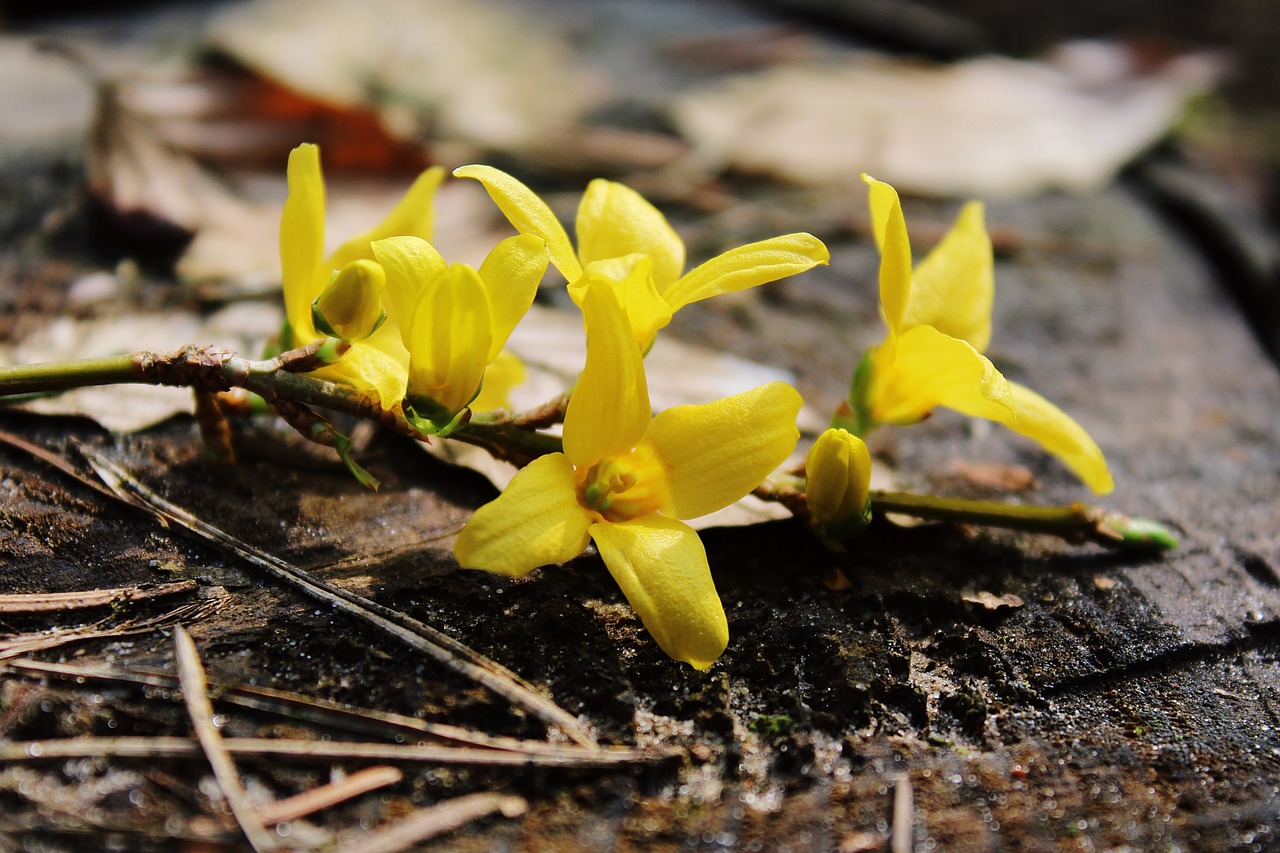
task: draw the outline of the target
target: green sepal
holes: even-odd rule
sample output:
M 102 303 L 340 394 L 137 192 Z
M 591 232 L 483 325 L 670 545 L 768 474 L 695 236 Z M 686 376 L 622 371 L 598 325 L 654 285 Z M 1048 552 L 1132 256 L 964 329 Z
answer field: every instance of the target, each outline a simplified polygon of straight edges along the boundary
M 320 296 L 311 303 L 311 313 L 313 325 L 319 333 L 332 338 L 351 341 L 332 328 L 317 306 Z M 361 340 L 374 334 L 385 322 L 388 316 L 385 307 L 381 310 L 378 318 L 368 332 Z
M 866 399 L 873 372 L 872 357 L 875 349 L 867 351 L 860 360 L 853 374 L 846 406 L 842 406 L 832 418 L 830 427 L 843 429 L 860 438 L 864 438 L 878 425 L 873 419 Z
M 1164 524 L 1150 519 L 1121 517 L 1114 516 L 1108 519 L 1107 528 L 1118 536 L 1124 546 L 1139 550 L 1159 551 L 1174 550 L 1180 543 L 1174 532 Z
M 853 517 L 836 522 L 815 525 L 817 532 L 822 538 L 837 541 L 846 541 L 856 538 L 862 534 L 868 526 L 872 518 L 871 502 L 869 498 L 862 516 Z
M 445 438 L 470 421 L 472 411 L 467 407 L 456 413 L 450 412 L 433 399 L 423 396 L 410 395 L 406 397 L 402 408 L 406 419 L 419 433 Z
M 312 433 L 330 431 L 333 439 L 333 446 L 347 470 L 365 487 L 376 492 L 380 486 L 380 481 L 355 461 L 351 456 L 352 444 L 350 438 L 332 429 L 326 424 L 316 424 L 312 429 Z
M 349 349 L 349 342 L 337 337 L 326 337 L 315 352 L 315 359 L 324 365 L 330 365 L 336 363 Z
M 252 415 L 273 415 L 275 412 L 272 406 L 259 394 L 252 392 L 246 392 L 249 413 Z

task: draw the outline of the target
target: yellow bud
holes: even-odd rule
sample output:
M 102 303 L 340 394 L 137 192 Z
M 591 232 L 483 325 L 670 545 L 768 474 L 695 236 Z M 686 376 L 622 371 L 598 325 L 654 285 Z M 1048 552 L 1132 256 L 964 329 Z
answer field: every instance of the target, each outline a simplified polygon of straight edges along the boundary
M 312 315 L 317 330 L 324 334 L 350 341 L 366 338 L 380 326 L 386 315 L 382 305 L 382 299 L 386 278 L 383 268 L 373 260 L 359 259 L 348 264 L 333 276 L 330 282 L 312 304 Z
M 834 538 L 847 538 L 861 531 L 869 519 L 869 508 L 871 461 L 868 449 L 862 440 L 843 429 L 831 428 L 821 434 L 809 452 L 806 463 L 807 479 L 806 495 L 810 517 L 823 533 Z

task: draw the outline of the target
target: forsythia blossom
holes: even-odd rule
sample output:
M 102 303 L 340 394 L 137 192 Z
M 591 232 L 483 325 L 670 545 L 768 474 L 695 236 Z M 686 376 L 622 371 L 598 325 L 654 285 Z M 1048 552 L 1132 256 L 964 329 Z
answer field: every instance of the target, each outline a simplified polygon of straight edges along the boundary
M 661 213 L 635 191 L 619 183 L 598 179 L 591 181 L 581 200 L 576 217 L 577 251 L 551 209 L 525 185 L 504 172 L 488 166 L 472 165 L 454 170 L 454 176 L 478 179 L 518 232 L 544 238 L 552 263 L 568 281 L 570 294 L 580 306 L 585 285 L 584 272 L 594 269 L 614 287 L 642 351 L 648 351 L 656 334 L 682 306 L 724 293 L 742 290 L 797 274 L 829 260 L 829 252 L 821 241 L 807 233 L 794 233 L 734 248 L 685 273 L 685 245 Z
M 1032 439 L 1059 458 L 1097 493 L 1110 492 L 1114 484 L 1102 453 L 1083 428 L 1053 404 L 1024 386 L 1008 381 L 982 353 L 990 339 L 994 282 L 992 249 L 978 201 L 967 204 L 946 236 L 914 270 L 899 196 L 891 185 L 863 176 L 870 187 L 870 202 L 875 236 L 882 255 L 880 270 L 880 299 L 888 330 L 884 341 L 867 353 L 855 376 L 851 397 L 854 430 L 863 434 L 881 424 L 910 424 L 920 421 L 936 406 L 948 407 L 969 415 L 990 419 Z
M 799 436 L 794 422 L 802 401 L 791 386 L 775 382 L 710 404 L 678 406 L 652 416 L 641 350 L 611 282 L 589 272 L 580 299 L 587 329 L 587 360 L 569 403 L 563 426 L 563 452 L 541 456 L 518 473 L 501 496 L 478 510 L 459 535 L 454 551 L 460 565 L 519 577 L 540 566 L 563 562 L 578 556 L 593 539 L 607 567 L 659 646 L 669 655 L 702 670 L 709 668 L 728 645 L 727 623 L 698 533 L 678 520 L 699 517 L 735 502 L 761 483 L 791 452 Z
M 814 443 L 806 458 L 806 495 L 808 512 L 813 523 L 822 534 L 837 539 L 847 538 L 862 531 L 870 521 L 870 488 L 871 460 L 867 446 L 860 438 L 840 428 L 830 428 L 823 432 Z
M 331 255 L 324 257 L 325 191 L 317 145 L 303 144 L 291 151 L 287 170 L 288 194 L 281 216 L 280 249 L 286 319 L 281 342 L 286 349 L 302 346 L 322 337 L 312 321 L 313 302 L 325 292 L 332 279 L 337 288 L 320 308 L 342 316 L 339 325 L 351 320 L 358 326 L 367 325 L 368 314 L 379 315 L 381 307 L 353 305 L 351 296 L 375 298 L 377 273 L 358 262 L 372 260 L 371 241 L 397 235 L 415 235 L 427 240 L 433 228 L 432 199 L 445 174 L 439 167 L 425 171 L 391 212 L 378 226 L 341 244 Z M 406 385 L 408 357 L 391 322 L 361 340 L 357 340 L 339 361 L 314 372 L 317 377 L 376 392 L 383 409 L 390 408 L 402 399 Z
M 500 242 L 477 270 L 463 264 L 447 264 L 429 242 L 414 236 L 394 237 L 374 242 L 371 249 L 386 275 L 386 297 L 391 315 L 397 318 L 401 340 L 409 355 L 405 410 L 411 421 L 422 430 L 445 435 L 458 424 L 461 414 L 477 397 L 488 366 L 495 362 L 516 325 L 529 309 L 548 263 L 545 245 L 538 236 L 520 235 Z M 504 373 L 521 370 L 517 364 L 503 368 Z

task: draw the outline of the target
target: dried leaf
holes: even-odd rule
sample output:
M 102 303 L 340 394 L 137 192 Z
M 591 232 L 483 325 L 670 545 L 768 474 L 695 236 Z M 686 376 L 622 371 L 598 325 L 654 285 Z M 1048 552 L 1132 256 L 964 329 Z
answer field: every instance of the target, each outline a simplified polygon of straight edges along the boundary
M 1014 465 L 1004 465 L 993 463 L 971 463 L 955 459 L 951 467 L 956 474 L 974 485 L 1011 492 L 1019 492 L 1033 489 L 1036 485 L 1034 473 L 1024 466 Z
M 503 151 L 535 144 L 546 131 L 570 124 L 596 99 L 590 75 L 571 65 L 568 46 L 537 22 L 515 15 L 507 5 L 471 0 L 441 0 L 428 4 L 405 0 L 260 0 L 230 6 L 210 23 L 209 42 L 242 63 L 300 93 L 340 106 L 375 105 L 387 124 L 412 136 L 429 130 L 431 138 L 467 142 Z
M 1166 134 L 1189 98 L 1209 88 L 1221 74 L 1220 60 L 1207 54 L 1184 55 L 1147 74 L 1135 52 L 1115 43 L 1084 42 L 1065 45 L 1043 63 L 988 56 L 944 66 L 862 55 L 839 62 L 781 68 L 731 79 L 675 99 L 671 110 L 680 131 L 695 145 L 694 161 L 765 174 L 808 185 L 852 184 L 864 170 L 909 192 L 991 198 L 1026 195 L 1057 188 L 1084 193 L 1104 185 L 1125 163 Z
M 80 141 L 88 125 L 93 102 L 92 88 L 64 60 L 41 51 L 30 37 L 0 36 L 0 79 L 5 82 L 0 88 L 0 164 L 7 164 L 25 152 L 39 150 L 47 151 L 60 144 Z
M 988 610 L 998 610 L 1002 608 L 1017 608 L 1023 606 L 1025 602 L 1018 596 L 1010 593 L 998 596 L 986 591 L 974 594 L 962 596 L 962 600 L 966 602 L 979 605 Z

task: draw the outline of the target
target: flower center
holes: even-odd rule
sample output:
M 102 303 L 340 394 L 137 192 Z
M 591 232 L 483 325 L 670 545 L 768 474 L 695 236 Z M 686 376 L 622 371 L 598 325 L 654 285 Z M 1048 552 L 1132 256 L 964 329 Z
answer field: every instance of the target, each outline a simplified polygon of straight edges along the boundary
M 642 445 L 620 456 L 605 459 L 588 469 L 579 486 L 579 495 L 583 505 L 596 512 L 607 521 L 622 522 L 666 509 L 669 504 L 666 473 L 663 464 L 651 448 Z

